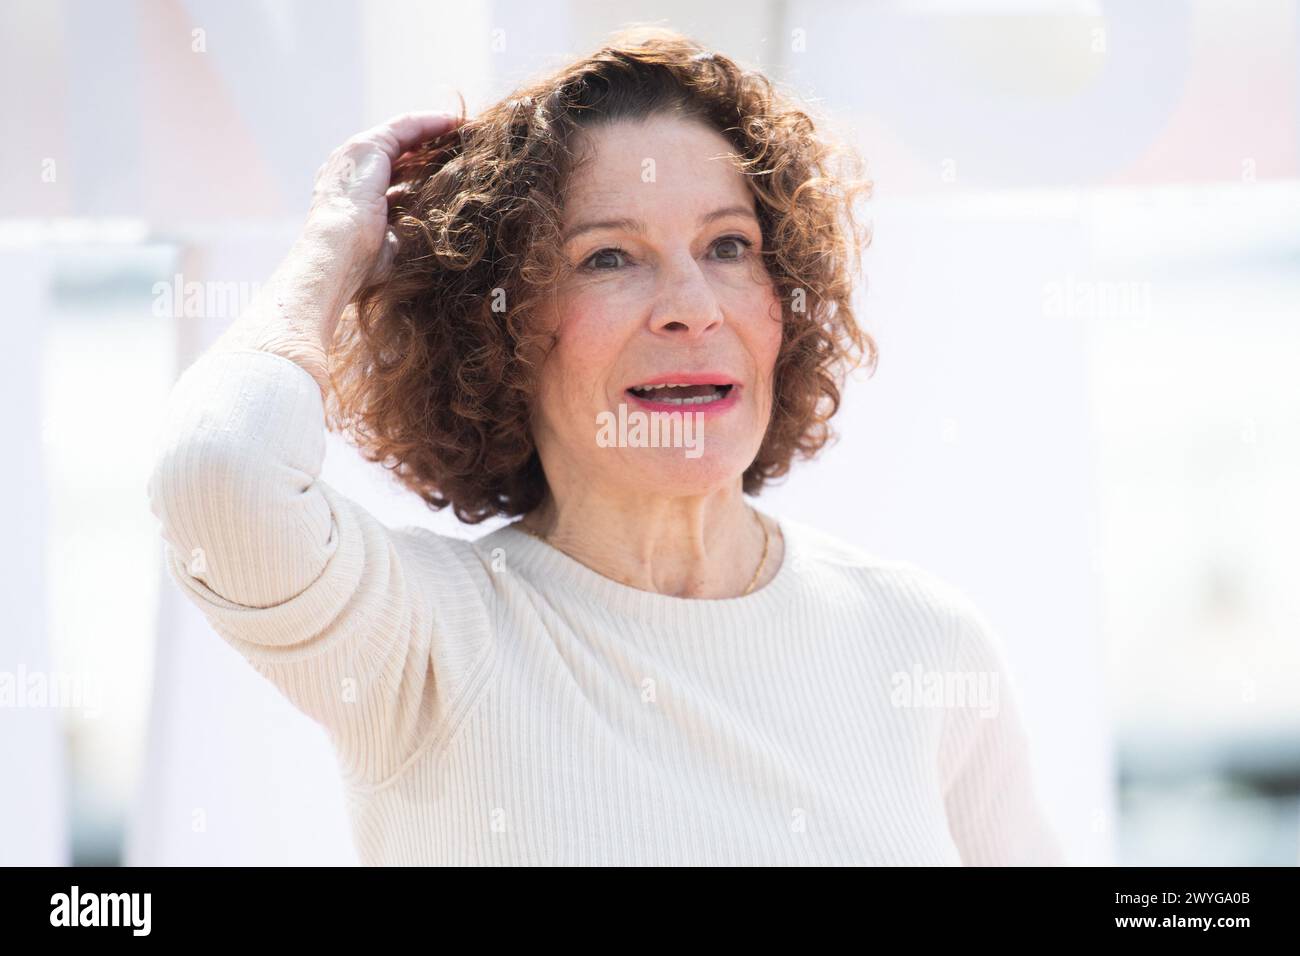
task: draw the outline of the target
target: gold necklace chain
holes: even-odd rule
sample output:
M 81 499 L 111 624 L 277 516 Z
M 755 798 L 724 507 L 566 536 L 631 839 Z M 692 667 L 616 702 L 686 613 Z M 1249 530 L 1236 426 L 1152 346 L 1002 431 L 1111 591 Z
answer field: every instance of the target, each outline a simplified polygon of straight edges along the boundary
M 768 556 L 770 540 L 770 535 L 766 523 L 762 519 L 757 510 L 750 508 L 763 531 L 764 537 L 764 541 L 762 554 L 760 562 L 753 576 L 748 585 L 742 593 L 742 597 L 750 594 L 765 567 Z
M 763 532 L 764 538 L 762 556 L 753 576 L 741 596 L 746 596 L 750 594 L 764 569 L 768 558 L 770 543 L 770 532 L 756 509 L 750 508 L 751 511 Z M 555 548 L 545 535 L 529 527 L 520 520 L 514 524 L 520 529 Z

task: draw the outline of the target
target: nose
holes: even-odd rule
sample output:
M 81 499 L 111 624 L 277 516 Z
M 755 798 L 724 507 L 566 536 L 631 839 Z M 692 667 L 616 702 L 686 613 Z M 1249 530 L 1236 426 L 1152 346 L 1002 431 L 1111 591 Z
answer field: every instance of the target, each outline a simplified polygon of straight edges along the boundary
M 656 299 L 650 318 L 651 331 L 694 339 L 722 325 L 723 315 L 721 305 L 707 277 L 693 257 L 688 255 L 671 267 L 663 269 L 659 277 Z

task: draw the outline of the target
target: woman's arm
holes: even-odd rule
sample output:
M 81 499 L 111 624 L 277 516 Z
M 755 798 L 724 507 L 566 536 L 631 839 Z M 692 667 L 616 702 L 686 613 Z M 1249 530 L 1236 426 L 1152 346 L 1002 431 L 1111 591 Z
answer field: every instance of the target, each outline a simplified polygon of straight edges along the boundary
M 950 830 L 965 865 L 1060 865 L 1065 862 L 1062 849 L 1039 804 L 1034 782 L 1027 737 L 1021 720 L 1017 697 L 999 637 L 976 607 L 962 599 L 954 609 L 954 648 L 951 660 L 951 675 L 965 687 L 978 689 L 977 699 L 946 710 L 940 748 L 940 766 Z
M 385 780 L 427 742 L 451 730 L 486 675 L 491 648 L 485 604 L 486 578 L 467 544 L 426 532 L 389 530 L 363 509 L 318 479 L 325 454 L 324 354 L 340 313 L 373 260 L 361 265 L 357 245 L 347 246 L 342 207 L 335 203 L 310 224 L 249 312 L 179 378 L 170 396 L 148 491 L 152 510 L 162 523 L 168 572 L 219 633 L 302 710 L 328 729 L 346 775 L 365 783 Z
M 247 309 L 213 346 L 213 351 L 250 348 L 278 353 L 308 370 L 324 393 L 328 393 L 327 352 L 344 309 L 366 281 L 383 275 L 391 265 L 396 238 L 388 228 L 391 169 L 402 154 L 454 126 L 455 118 L 439 113 L 404 114 L 346 140 L 326 160 L 317 171 L 306 225 L 290 252 Z

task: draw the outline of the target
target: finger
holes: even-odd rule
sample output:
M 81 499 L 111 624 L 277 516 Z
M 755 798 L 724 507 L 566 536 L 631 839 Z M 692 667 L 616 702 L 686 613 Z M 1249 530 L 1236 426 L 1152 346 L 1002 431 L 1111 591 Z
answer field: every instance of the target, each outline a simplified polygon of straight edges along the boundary
M 399 240 L 393 230 L 389 229 L 385 232 L 384 241 L 374 261 L 367 280 L 373 282 L 381 281 L 388 276 L 392 269 L 399 247 Z
M 450 130 L 460 123 L 460 116 L 443 112 L 414 112 L 399 115 L 363 134 L 378 144 L 388 156 L 390 161 L 394 161 L 404 153 L 424 142 Z

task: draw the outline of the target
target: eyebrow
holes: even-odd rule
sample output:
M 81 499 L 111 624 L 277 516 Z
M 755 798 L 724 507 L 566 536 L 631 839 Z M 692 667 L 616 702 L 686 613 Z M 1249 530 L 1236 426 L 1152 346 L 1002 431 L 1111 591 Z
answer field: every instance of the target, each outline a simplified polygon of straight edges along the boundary
M 588 222 L 576 225 L 563 234 L 562 243 L 566 244 L 578 236 L 587 232 L 606 229 L 619 229 L 640 234 L 645 231 L 644 224 L 640 220 L 625 217 L 619 218 Z M 743 216 L 758 221 L 756 215 L 752 209 L 742 205 L 734 205 L 717 209 L 700 217 L 698 225 L 703 226 L 720 219 L 736 216 Z

